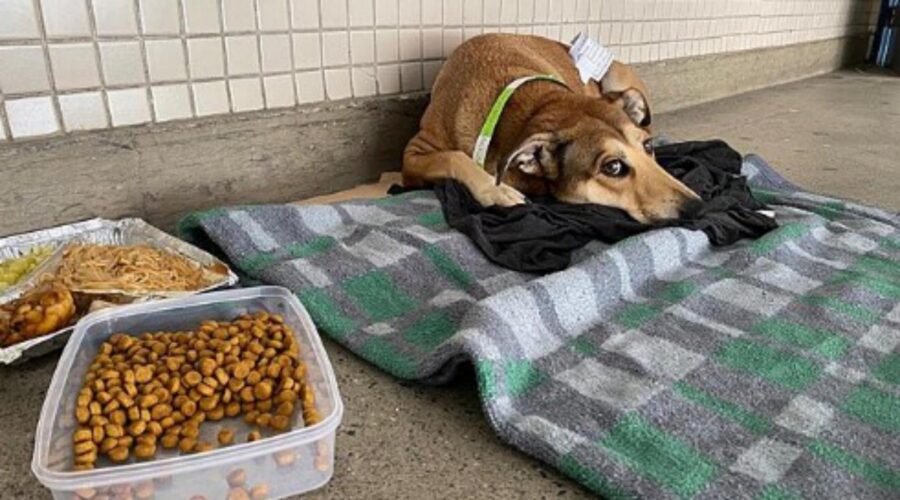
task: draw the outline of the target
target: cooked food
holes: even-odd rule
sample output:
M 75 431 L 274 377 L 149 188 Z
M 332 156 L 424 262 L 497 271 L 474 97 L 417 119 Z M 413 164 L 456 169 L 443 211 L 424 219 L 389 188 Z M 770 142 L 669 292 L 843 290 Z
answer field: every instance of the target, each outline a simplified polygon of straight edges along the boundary
M 64 251 L 61 263 L 54 277 L 74 291 L 100 291 L 117 290 L 136 293 L 162 291 L 193 291 L 201 289 L 213 282 L 210 276 L 211 271 L 182 256 L 146 245 L 119 246 L 76 243 L 68 246 Z
M 55 281 L 43 283 L 20 298 L 8 304 L 0 305 L 0 346 L 5 347 L 30 339 L 51 333 L 69 324 L 75 315 L 76 310 L 72 294 L 66 287 Z
M 16 284 L 45 260 L 52 252 L 54 248 L 47 246 L 37 246 L 28 250 L 28 252 L 20 257 L 8 259 L 0 261 L 0 292 Z

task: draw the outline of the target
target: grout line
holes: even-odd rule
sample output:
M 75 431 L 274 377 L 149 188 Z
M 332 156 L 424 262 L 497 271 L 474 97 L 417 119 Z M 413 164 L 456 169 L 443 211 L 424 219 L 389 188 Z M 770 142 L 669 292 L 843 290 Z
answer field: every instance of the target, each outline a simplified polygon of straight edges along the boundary
M 0 142 L 8 141 L 12 140 L 12 132 L 8 120 L 5 107 L 6 98 L 0 87 L 0 130 L 6 131 L 3 137 L 5 137 L 5 140 L 0 140 Z
M 381 95 L 380 84 L 378 69 L 379 64 L 378 55 L 377 17 L 377 9 L 376 0 L 371 0 L 373 18 L 372 19 L 372 32 L 373 54 L 373 60 L 372 64 L 375 82 L 375 95 Z M 441 0 L 431 0 L 434 1 L 443 1 Z
M 95 13 L 93 4 L 94 0 L 85 0 L 87 10 L 89 26 L 93 40 L 92 44 L 100 85 L 100 92 L 102 104 L 106 120 L 106 126 L 102 128 L 112 128 L 112 122 L 111 111 L 109 105 L 107 93 L 103 90 L 107 88 L 106 80 L 102 65 L 101 55 L 97 38 L 97 29 Z
M 318 29 L 320 63 L 319 68 L 323 92 L 322 91 L 323 99 L 323 103 L 331 100 L 328 95 L 327 82 L 325 76 L 324 65 L 325 67 L 324 54 L 324 39 L 322 35 L 323 29 L 322 0 L 317 0 Z
M 350 9 L 349 0 L 344 0 L 345 10 L 346 37 L 347 41 L 347 54 L 346 54 L 348 63 L 347 66 L 347 77 L 349 80 L 350 93 L 351 97 L 357 97 L 353 76 L 351 47 L 352 43 L 350 33 L 351 26 L 350 25 Z
M 58 127 L 58 133 L 63 133 L 65 129 L 63 125 L 61 109 L 57 93 L 56 84 L 50 59 L 48 41 L 47 43 L 46 29 L 43 14 L 43 7 L 40 0 L 32 0 L 39 31 L 41 38 L 41 44 L 44 62 L 47 73 L 48 82 L 51 101 L 55 115 L 56 122 Z M 12 137 L 12 131 L 10 127 L 10 137 Z
M 294 31 L 293 20 L 294 8 L 292 0 L 284 0 L 285 2 L 286 11 L 288 26 L 288 37 L 290 64 L 290 73 L 292 85 L 292 90 L 295 106 L 300 105 L 300 93 L 298 87 L 298 83 L 296 67 L 296 56 L 294 50 Z
M 234 110 L 233 99 L 230 82 L 230 73 L 228 67 L 228 61 L 226 45 L 225 30 L 225 23 L 224 0 L 220 0 L 216 2 L 219 16 L 219 24 L 220 32 L 218 36 L 220 37 L 221 53 L 223 66 L 223 77 L 221 78 L 225 85 L 226 97 L 229 113 L 235 112 Z
M 189 111 L 191 117 L 197 117 L 196 109 L 190 64 L 190 59 L 186 37 L 187 29 L 187 14 L 185 5 L 188 0 L 178 0 L 179 16 L 179 21 L 180 39 L 182 48 L 182 52 L 186 77 L 186 84 L 189 101 Z
M 107 90 L 122 90 L 144 88 L 143 84 L 111 84 L 104 87 L 94 86 L 56 91 L 58 95 L 70 95 L 80 93 Z M 289 75 L 293 72 L 303 72 L 316 71 L 315 67 L 306 69 L 275 71 L 263 73 L 232 74 L 231 79 L 242 79 L 249 78 L 259 75 L 266 77 L 282 76 Z M 11 99 L 46 96 L 48 95 L 46 91 L 35 91 L 4 94 L 7 99 Z M 320 69 L 358 69 L 371 67 L 370 63 L 361 63 L 357 64 L 320 66 Z M 216 76 L 192 79 L 190 83 L 205 83 L 223 81 L 223 77 Z M 442 57 L 401 61 L 405 63 L 413 63 L 420 62 L 424 63 L 441 62 L 446 60 Z M 160 80 L 153 83 L 157 85 L 188 84 L 188 80 L 180 79 L 174 80 Z M 401 64 L 400 60 L 389 64 Z
M 873 28 L 870 22 L 860 22 L 812 27 L 799 29 L 787 28 L 763 31 L 760 26 L 757 31 L 737 31 L 722 36 L 735 36 L 751 34 L 785 34 L 819 32 L 829 30 L 857 28 Z M 98 35 L 95 39 L 99 42 L 115 42 L 136 41 L 142 39 L 149 41 L 158 40 L 167 40 L 180 37 L 172 34 L 137 34 L 133 35 Z M 312 29 L 286 30 L 230 31 L 226 34 L 233 36 L 262 34 L 262 35 L 295 33 L 304 34 L 323 32 L 342 32 L 345 28 L 324 28 L 320 30 Z M 687 21 L 712 21 L 725 18 L 699 18 L 693 19 L 609 20 L 609 22 L 626 25 L 670 22 L 679 23 Z M 41 38 L 10 38 L 0 40 L 0 46 L 14 46 L 41 45 Z M 94 41 L 94 38 L 83 36 L 68 36 L 66 37 L 47 37 L 48 43 L 88 43 Z M 183 35 L 188 39 L 218 38 L 222 33 L 197 33 Z M 423 25 L 427 27 L 438 27 L 450 29 L 472 27 L 464 24 L 448 24 L 446 25 Z M 498 23 L 489 27 L 504 28 L 516 28 L 521 23 Z M 576 21 L 562 21 L 553 24 L 559 27 L 582 24 Z M 400 24 L 397 28 L 414 29 L 420 26 L 416 24 Z M 533 27 L 551 24 L 551 21 L 533 22 Z M 361 31 L 371 27 L 353 27 L 350 31 Z M 731 17 L 726 19 L 746 20 L 750 17 Z M 381 25 L 373 28 L 396 28 L 393 25 L 387 26 Z M 805 18 L 802 16 L 791 16 L 798 18 Z M 830 37 L 835 35 L 825 35 Z
M 268 103 L 263 76 L 263 60 L 261 38 L 260 28 L 261 22 L 261 10 L 259 6 L 259 0 L 253 0 L 254 16 L 255 36 L 257 47 L 257 55 L 259 71 L 258 79 L 259 81 L 259 89 L 262 99 L 262 109 L 268 109 L 267 103 Z
M 141 6 L 139 0 L 134 0 L 134 10 L 136 18 L 139 44 L 145 81 L 145 91 L 151 122 L 156 122 L 156 112 L 150 86 L 151 80 L 149 70 L 149 60 L 147 56 L 146 45 L 143 35 L 144 29 L 141 13 Z

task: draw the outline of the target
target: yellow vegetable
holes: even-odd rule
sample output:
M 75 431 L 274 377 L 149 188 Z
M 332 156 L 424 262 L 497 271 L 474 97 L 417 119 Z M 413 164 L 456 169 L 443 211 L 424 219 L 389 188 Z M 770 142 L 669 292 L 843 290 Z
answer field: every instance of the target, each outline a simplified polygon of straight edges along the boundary
M 52 247 L 46 246 L 33 247 L 24 255 L 20 257 L 0 261 L 0 292 L 16 284 L 49 257 L 53 250 Z

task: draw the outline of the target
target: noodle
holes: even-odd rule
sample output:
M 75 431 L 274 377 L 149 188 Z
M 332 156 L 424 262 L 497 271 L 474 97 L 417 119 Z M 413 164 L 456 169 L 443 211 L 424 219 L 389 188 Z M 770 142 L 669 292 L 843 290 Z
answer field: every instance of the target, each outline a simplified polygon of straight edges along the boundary
M 183 257 L 145 245 L 126 246 L 73 244 L 65 249 L 56 277 L 68 287 L 74 290 L 119 290 L 129 292 L 170 291 L 187 291 L 198 290 L 209 284 L 210 280 L 205 277 L 204 270 L 200 265 Z

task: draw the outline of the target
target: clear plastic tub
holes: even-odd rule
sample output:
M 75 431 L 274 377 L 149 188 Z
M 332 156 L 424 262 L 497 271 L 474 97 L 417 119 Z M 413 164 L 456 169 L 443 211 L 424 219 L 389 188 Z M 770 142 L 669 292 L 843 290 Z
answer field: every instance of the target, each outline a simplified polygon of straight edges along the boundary
M 335 433 L 342 417 L 343 407 L 332 368 L 310 317 L 294 295 L 281 287 L 260 287 L 217 292 L 185 298 L 132 305 L 91 314 L 79 322 L 60 359 L 45 400 L 36 432 L 32 471 L 57 499 L 102 497 L 125 498 L 188 499 L 198 494 L 209 500 L 226 498 L 229 492 L 226 476 L 236 469 L 244 469 L 248 488 L 263 483 L 268 490 L 266 498 L 279 498 L 320 488 L 332 477 Z M 318 424 L 303 429 L 302 417 L 295 412 L 292 430 L 279 434 L 263 431 L 265 438 L 254 442 L 243 442 L 250 429 L 239 416 L 215 422 L 207 421 L 201 427 L 201 438 L 213 443 L 219 430 L 226 427 L 236 430 L 236 444 L 194 455 L 182 455 L 176 450 L 160 450 L 154 460 L 136 463 L 132 457 L 126 464 L 103 466 L 87 471 L 73 471 L 72 466 L 72 434 L 75 427 L 74 404 L 88 367 L 103 341 L 116 332 L 125 332 L 134 335 L 150 331 L 175 331 L 196 328 L 202 320 L 230 320 L 243 313 L 263 310 L 283 315 L 286 323 L 293 328 L 301 349 L 301 356 L 308 366 L 308 382 L 314 385 L 317 409 L 324 419 Z

